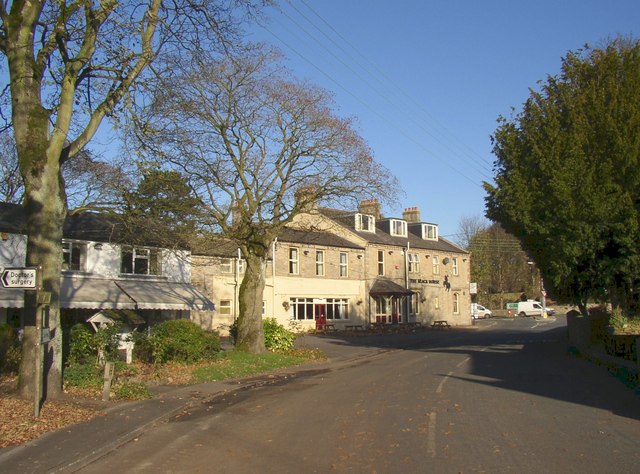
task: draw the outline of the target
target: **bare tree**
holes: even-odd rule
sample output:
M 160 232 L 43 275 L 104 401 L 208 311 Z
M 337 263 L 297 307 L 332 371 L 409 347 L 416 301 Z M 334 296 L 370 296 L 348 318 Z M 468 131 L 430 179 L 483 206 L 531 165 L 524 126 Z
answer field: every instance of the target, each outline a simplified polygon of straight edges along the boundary
M 481 232 L 486 231 L 490 224 L 487 219 L 479 215 L 473 216 L 465 216 L 460 219 L 459 226 L 459 231 L 457 243 L 468 250 L 474 237 Z
M 59 301 L 62 226 L 67 212 L 67 198 L 61 173 L 62 165 L 87 145 L 105 118 L 115 116 L 120 105 L 127 106 L 135 84 L 144 84 L 143 75 L 152 72 L 150 65 L 162 51 L 169 52 L 212 50 L 234 36 L 239 4 L 253 12 L 254 0 L 219 1 L 193 0 L 119 2 L 115 0 L 91 1 L 3 0 L 0 4 L 0 50 L 9 69 L 8 86 L 11 102 L 11 118 L 20 170 L 24 183 L 28 241 L 26 262 L 28 266 L 42 267 L 43 290 L 50 293 L 49 324 L 52 336 L 47 363 L 47 394 L 54 396 L 62 394 L 62 330 L 60 326 Z M 33 394 L 36 339 L 36 297 L 31 294 L 25 298 L 25 332 L 20 380 L 22 395 Z
M 370 150 L 348 119 L 340 118 L 333 113 L 331 96 L 325 91 L 305 82 L 296 81 L 278 65 L 278 54 L 258 48 L 240 57 L 230 57 L 222 62 L 205 61 L 182 71 L 179 79 L 158 88 L 157 98 L 138 128 L 147 150 L 187 176 L 208 210 L 211 227 L 238 244 L 246 261 L 246 270 L 239 292 L 238 349 L 254 352 L 265 351 L 261 313 L 265 280 L 264 269 L 271 244 L 283 227 L 301 213 L 308 211 L 318 202 L 334 204 L 373 196 L 389 203 L 400 187 L 389 171 L 373 160 Z
M 17 155 L 13 136 L 5 131 L 0 134 L 0 198 L 3 202 L 12 203 L 18 203 L 22 202 L 23 192 L 22 178 L 20 174 Z

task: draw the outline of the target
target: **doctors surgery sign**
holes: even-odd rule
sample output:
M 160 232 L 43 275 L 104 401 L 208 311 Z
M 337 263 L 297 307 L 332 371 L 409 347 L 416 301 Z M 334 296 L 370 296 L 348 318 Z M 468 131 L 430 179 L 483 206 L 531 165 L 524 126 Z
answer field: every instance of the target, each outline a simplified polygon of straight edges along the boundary
M 5 288 L 35 289 L 37 285 L 37 268 L 4 268 L 0 277 L 1 284 Z

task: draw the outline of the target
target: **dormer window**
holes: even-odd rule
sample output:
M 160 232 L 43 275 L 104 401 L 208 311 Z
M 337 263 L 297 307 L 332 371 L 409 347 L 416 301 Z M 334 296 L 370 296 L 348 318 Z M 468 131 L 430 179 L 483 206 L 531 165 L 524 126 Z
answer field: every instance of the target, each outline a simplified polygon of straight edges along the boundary
M 359 214 L 361 213 L 355 215 L 355 226 L 356 230 L 360 231 L 369 232 L 375 232 L 375 217 L 371 215 L 365 214 Z
M 435 224 L 422 224 L 422 238 L 426 240 L 432 240 L 437 241 L 438 239 L 438 226 Z
M 403 220 L 392 219 L 390 222 L 390 234 L 393 236 L 403 237 L 407 237 L 407 222 Z

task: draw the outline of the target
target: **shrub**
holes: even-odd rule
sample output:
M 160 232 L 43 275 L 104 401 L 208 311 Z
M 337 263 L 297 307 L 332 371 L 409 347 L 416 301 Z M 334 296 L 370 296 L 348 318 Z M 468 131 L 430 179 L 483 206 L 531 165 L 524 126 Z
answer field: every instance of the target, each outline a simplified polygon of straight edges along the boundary
M 74 363 L 64 368 L 63 377 L 65 385 L 81 388 L 101 388 L 103 385 L 103 373 L 99 366 L 92 364 L 84 364 Z
M 160 363 L 172 361 L 189 363 L 201 360 L 213 359 L 221 349 L 219 334 L 207 331 L 190 321 L 182 319 L 166 321 L 155 327 L 148 341 L 151 348 L 153 361 Z
M 14 373 L 18 371 L 21 359 L 21 345 L 12 327 L 7 324 L 0 324 L 0 372 L 10 373 Z
M 69 352 L 68 364 L 82 364 L 93 363 L 97 357 L 97 347 L 94 333 L 86 324 L 78 323 L 72 327 L 70 331 Z
M 148 387 L 143 382 L 127 381 L 120 384 L 116 384 L 113 388 L 113 392 L 116 398 L 130 400 L 140 400 L 152 398 L 152 395 Z
M 263 328 L 266 348 L 271 351 L 288 351 L 293 349 L 296 336 L 293 332 L 288 330 L 283 326 L 279 324 L 275 318 L 267 318 L 263 320 Z

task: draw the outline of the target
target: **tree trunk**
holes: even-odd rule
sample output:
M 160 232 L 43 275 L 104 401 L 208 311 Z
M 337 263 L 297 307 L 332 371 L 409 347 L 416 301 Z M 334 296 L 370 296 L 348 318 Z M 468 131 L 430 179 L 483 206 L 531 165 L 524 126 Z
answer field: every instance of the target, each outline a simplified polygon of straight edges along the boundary
M 62 396 L 62 328 L 60 324 L 59 298 L 62 257 L 61 246 L 63 225 L 66 213 L 66 208 L 64 195 L 59 183 L 59 166 L 48 164 L 38 169 L 42 172 L 36 176 L 32 175 L 26 184 L 27 192 L 27 232 L 29 237 L 27 248 L 27 267 L 37 267 L 42 285 L 41 291 L 51 294 L 50 305 L 42 308 L 37 305 L 35 292 L 28 292 L 25 302 L 25 310 L 23 350 L 23 358 L 20 370 L 20 388 L 22 396 L 29 397 L 34 393 L 36 355 L 36 320 L 40 316 L 39 325 L 50 329 L 51 341 L 45 346 L 43 365 L 46 378 L 44 382 L 44 398 Z
M 238 333 L 236 341 L 236 348 L 239 350 L 252 353 L 262 353 L 266 352 L 262 322 L 262 316 L 263 296 L 265 285 L 265 269 L 266 255 L 249 254 L 245 256 L 247 264 L 245 274 L 239 289 L 239 314 L 237 323 Z

